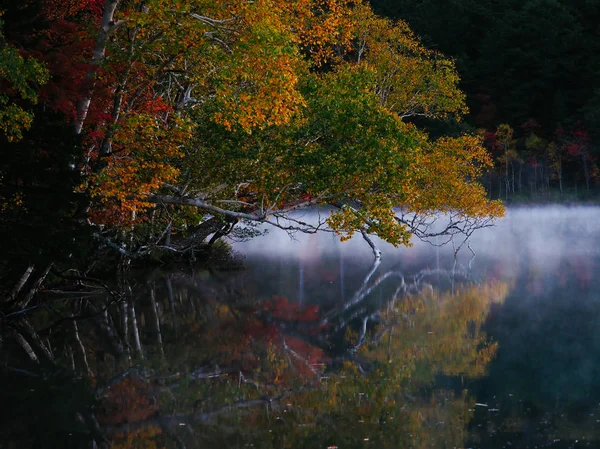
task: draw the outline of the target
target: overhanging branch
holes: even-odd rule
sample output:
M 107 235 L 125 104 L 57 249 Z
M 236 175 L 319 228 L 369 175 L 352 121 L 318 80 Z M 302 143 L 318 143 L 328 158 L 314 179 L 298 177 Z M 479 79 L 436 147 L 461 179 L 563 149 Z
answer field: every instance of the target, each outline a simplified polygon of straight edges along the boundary
M 169 196 L 171 195 L 157 195 L 151 194 L 144 197 L 145 201 L 158 204 L 165 204 L 182 205 L 196 207 L 205 210 L 209 212 L 221 214 L 229 217 L 249 220 L 254 221 L 266 221 L 266 214 L 252 214 L 228 210 L 213 205 L 203 200 L 196 198 Z

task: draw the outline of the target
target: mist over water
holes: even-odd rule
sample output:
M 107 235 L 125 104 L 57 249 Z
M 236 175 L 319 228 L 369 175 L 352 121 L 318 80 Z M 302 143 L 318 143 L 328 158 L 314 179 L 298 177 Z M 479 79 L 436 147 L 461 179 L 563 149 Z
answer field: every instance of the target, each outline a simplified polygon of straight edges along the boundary
M 460 269 L 466 271 L 475 279 L 492 277 L 504 280 L 515 280 L 525 272 L 539 277 L 550 277 L 544 281 L 552 283 L 565 275 L 565 271 L 575 271 L 582 282 L 590 279 L 596 266 L 593 259 L 600 253 L 600 207 L 576 206 L 540 206 L 508 209 L 505 217 L 496 221 L 495 226 L 476 231 L 470 240 L 469 247 L 463 245 L 454 259 L 454 251 L 462 242 L 460 237 L 456 238 L 454 248 L 451 242 L 439 247 L 413 238 L 412 247 L 395 247 L 375 237 L 375 241 L 383 253 L 382 271 L 391 267 L 402 270 L 408 276 L 423 269 Z M 264 271 L 265 265 L 276 261 L 279 268 L 289 276 L 293 276 L 295 266 L 298 277 L 310 276 L 311 267 L 318 268 L 319 273 L 325 277 L 332 276 L 331 272 L 344 273 L 344 267 L 348 270 L 367 270 L 373 258 L 372 250 L 360 235 L 356 235 L 349 241 L 341 242 L 338 236 L 332 233 L 307 234 L 297 233 L 291 237 L 286 232 L 276 228 L 269 228 L 265 236 L 234 244 L 234 249 L 246 257 L 246 264 L 250 270 Z M 313 283 L 325 280 L 313 276 Z M 304 220 L 311 220 L 310 215 L 305 215 Z M 298 280 L 294 285 L 306 285 Z M 443 238 L 438 238 L 437 243 L 443 243 Z M 340 293 L 347 289 L 340 286 Z
M 383 261 L 375 276 L 394 270 L 402 273 L 408 279 L 425 271 L 435 270 L 461 273 L 474 282 L 500 281 L 509 284 L 509 294 L 502 305 L 494 307 L 484 327 L 491 339 L 498 343 L 498 353 L 489 368 L 489 375 L 469 386 L 478 403 L 487 405 L 474 408 L 474 418 L 470 425 L 470 447 L 489 448 L 503 447 L 509 442 L 515 447 L 600 447 L 600 211 L 600 207 L 584 206 L 540 206 L 511 208 L 493 227 L 479 230 L 470 239 L 470 250 L 465 244 L 455 258 L 452 244 L 438 247 L 416 240 L 410 248 L 396 248 L 375 238 L 383 253 Z M 359 234 L 343 244 L 334 234 L 295 235 L 293 240 L 282 230 L 271 229 L 266 236 L 233 245 L 244 257 L 250 276 L 256 280 L 257 291 L 266 296 L 276 294 L 326 308 L 343 303 L 358 289 L 373 260 L 372 250 Z M 369 301 L 379 304 L 393 294 L 398 279 L 390 278 L 371 294 Z
M 561 257 L 572 255 L 590 255 L 600 252 L 600 247 L 596 243 L 600 233 L 600 207 L 584 206 L 540 206 L 509 208 L 503 218 L 497 220 L 494 226 L 476 231 L 469 241 L 477 256 L 501 260 L 527 257 L 538 269 L 553 269 Z M 350 241 L 340 242 L 338 236 L 332 233 L 304 234 L 299 232 L 290 237 L 288 233 L 278 228 L 266 227 L 268 231 L 266 235 L 244 242 L 234 243 L 234 248 L 249 258 L 314 258 L 337 251 L 346 254 L 352 254 L 354 258 L 370 257 L 372 251 L 360 235 L 355 235 Z M 413 238 L 411 248 L 401 247 L 397 248 L 375 237 L 374 239 L 384 254 L 384 258 L 412 258 L 427 257 L 436 252 L 432 245 Z M 464 246 L 458 256 L 461 262 L 467 261 L 473 256 L 468 249 Z M 451 243 L 442 247 L 441 251 L 442 255 L 452 255 L 453 249 Z M 312 216 L 307 213 L 303 218 L 309 222 Z M 463 241 L 457 238 L 456 245 Z

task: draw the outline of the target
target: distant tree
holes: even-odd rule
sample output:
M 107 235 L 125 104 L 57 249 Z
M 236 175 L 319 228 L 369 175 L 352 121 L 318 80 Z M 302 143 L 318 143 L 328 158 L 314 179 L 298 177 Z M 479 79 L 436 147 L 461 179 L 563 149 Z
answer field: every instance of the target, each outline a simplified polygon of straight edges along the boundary
M 587 191 L 590 191 L 590 181 L 598 176 L 598 168 L 596 163 L 592 156 L 592 143 L 588 131 L 578 126 L 572 129 L 569 138 L 569 143 L 567 147 L 568 154 L 580 163 L 582 167 Z
M 504 165 L 505 187 L 505 193 L 507 199 L 510 193 L 515 194 L 515 175 L 514 162 L 519 160 L 516 148 L 516 140 L 514 137 L 514 131 L 508 124 L 501 124 L 498 128 L 495 134 L 497 143 L 502 151 L 502 156 L 499 157 L 499 161 Z M 509 166 L 511 170 L 511 177 L 509 177 Z

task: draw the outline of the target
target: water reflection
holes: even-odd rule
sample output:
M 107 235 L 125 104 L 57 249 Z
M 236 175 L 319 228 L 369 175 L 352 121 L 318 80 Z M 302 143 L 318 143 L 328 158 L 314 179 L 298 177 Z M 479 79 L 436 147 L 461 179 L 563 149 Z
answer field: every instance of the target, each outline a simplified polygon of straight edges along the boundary
M 0 424 L 0 448 L 41 447 L 194 448 L 207 447 L 410 447 L 415 448 L 596 447 L 600 439 L 600 308 L 599 247 L 599 209 L 513 210 L 497 228 L 473 236 L 474 257 L 464 250 L 455 263 L 451 249 L 422 246 L 394 251 L 383 246 L 383 259 L 375 262 L 370 247 L 359 238 L 341 246 L 328 235 L 300 237 L 298 242 L 276 234 L 238 246 L 246 255 L 246 271 L 230 273 L 185 270 L 139 272 L 111 286 L 112 295 L 100 295 L 84 281 L 65 297 L 46 290 L 36 312 L 2 318 L 2 382 L 0 400 L 10 413 Z
M 375 273 L 369 270 L 348 302 L 327 308 L 312 304 L 305 305 L 273 293 L 259 298 L 246 292 L 247 273 L 225 275 L 216 273 L 153 273 L 123 282 L 124 297 L 111 306 L 109 297 L 79 301 L 92 316 L 62 324 L 54 329 L 60 336 L 41 337 L 47 347 L 56 348 L 51 366 L 24 365 L 25 353 L 16 351 L 5 358 L 21 388 L 4 394 L 4 399 L 28 407 L 13 416 L 21 425 L 3 429 L 5 441 L 18 441 L 14 447 L 30 444 L 50 448 L 64 438 L 63 447 L 79 447 L 92 440 L 96 446 L 127 447 L 362 447 L 373 444 L 379 447 L 461 447 L 475 401 L 460 382 L 437 386 L 435 377 L 482 376 L 496 349 L 481 329 L 493 303 L 501 302 L 507 291 L 505 284 L 462 284 L 455 295 L 439 292 L 424 276 L 408 285 L 403 280 L 383 304 L 355 307 L 366 301 L 372 290 L 395 272 Z M 32 435 L 30 426 L 40 421 L 24 419 L 26 414 L 43 407 L 28 390 L 38 392 L 43 384 L 49 401 L 62 411 L 42 427 L 49 428 L 42 441 Z M 75 386 L 83 392 L 74 396 Z
M 278 296 L 258 302 L 244 296 L 233 282 L 221 290 L 208 288 L 211 282 L 180 276 L 170 278 L 175 304 L 176 318 L 159 290 L 153 295 L 164 299 L 154 307 L 152 290 L 148 291 L 149 302 L 142 320 L 149 321 L 146 346 L 156 354 L 109 388 L 97 418 L 115 447 L 160 446 L 166 440 L 176 441 L 180 447 L 332 447 L 364 447 L 367 443 L 380 447 L 462 447 L 474 400 L 460 385 L 438 388 L 434 382 L 436 375 L 477 377 L 483 375 L 497 347 L 489 343 L 481 328 L 493 302 L 502 301 L 507 288 L 500 284 L 465 288 L 456 295 L 440 294 L 429 288 L 388 304 L 373 320 L 367 336 L 360 336 L 360 328 L 345 327 L 345 339 L 352 351 L 328 351 L 329 338 L 336 329 L 323 324 L 323 313 L 315 306 L 305 307 Z M 155 310 L 159 310 L 161 332 L 165 338 L 159 339 L 159 327 L 154 324 Z M 180 337 L 174 337 L 178 320 Z

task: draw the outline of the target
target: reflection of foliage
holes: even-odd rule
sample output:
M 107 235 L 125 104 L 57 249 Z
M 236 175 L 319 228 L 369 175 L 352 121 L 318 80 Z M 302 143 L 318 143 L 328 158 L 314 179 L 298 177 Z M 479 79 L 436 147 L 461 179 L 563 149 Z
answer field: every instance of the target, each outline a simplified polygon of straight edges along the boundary
M 308 393 L 319 405 L 319 416 L 311 423 L 318 428 L 311 431 L 311 438 L 330 445 L 351 446 L 368 438 L 369 443 L 385 447 L 392 447 L 402 442 L 401 446 L 408 444 L 412 447 L 439 447 L 443 442 L 450 447 L 463 446 L 463 431 L 470 418 L 468 410 L 473 401 L 467 397 L 466 392 L 436 389 L 433 383 L 435 374 L 477 376 L 482 375 L 495 353 L 496 345 L 489 343 L 480 328 L 487 316 L 492 302 L 501 301 L 508 291 L 504 284 L 492 284 L 481 287 L 473 287 L 462 290 L 456 295 L 425 292 L 404 299 L 382 314 L 382 323 L 376 328 L 371 343 L 361 348 L 357 361 L 346 361 L 340 373 L 333 374 L 318 392 Z
M 181 370 L 174 375 L 171 370 L 158 378 L 171 380 L 161 382 L 160 408 L 155 415 L 138 420 L 138 429 L 158 423 L 169 427 L 171 436 L 184 440 L 190 438 L 190 432 L 179 431 L 178 427 L 192 427 L 196 444 L 218 444 L 225 447 L 243 447 L 252 443 L 256 447 L 356 447 L 367 442 L 382 447 L 404 447 L 427 448 L 447 444 L 458 447 L 464 444 L 464 430 L 471 417 L 473 401 L 462 388 L 437 388 L 433 382 L 436 375 L 473 377 L 482 375 L 497 349 L 480 329 L 493 303 L 502 300 L 507 292 L 506 286 L 499 283 L 460 289 L 455 295 L 425 290 L 389 304 L 363 346 L 356 352 L 342 358 L 334 358 L 324 372 L 321 366 L 327 359 L 323 350 L 309 342 L 315 327 L 305 323 L 318 323 L 318 309 L 303 309 L 283 298 L 275 297 L 243 311 L 231 304 L 225 306 L 218 303 L 205 308 L 206 321 L 192 320 L 177 348 L 166 349 L 169 358 L 178 354 L 179 360 L 170 360 L 167 366 Z
M 452 375 L 481 376 L 495 353 L 496 345 L 488 342 L 486 335 L 481 332 L 481 327 L 488 314 L 491 302 L 502 300 L 508 292 L 505 284 L 492 284 L 481 287 L 464 288 L 455 295 L 424 291 L 421 295 L 407 298 L 388 310 L 383 315 L 383 323 L 377 331 L 378 343 L 365 350 L 366 354 L 380 362 L 386 362 L 393 367 L 398 359 L 403 366 L 411 366 L 419 370 L 420 379 L 432 379 L 437 372 Z
M 112 445 L 112 449 L 157 449 L 163 446 L 158 446 L 156 440 L 156 436 L 161 434 L 161 429 L 151 426 L 146 428 L 122 433 L 116 435 Z
M 291 303 L 286 297 L 274 297 L 272 301 L 270 301 L 265 305 L 265 309 L 269 311 L 272 316 L 277 319 L 287 320 L 306 321 L 311 322 L 319 319 L 318 311 L 318 307 L 315 306 L 303 307 L 296 303 Z
M 215 377 L 235 376 L 237 382 L 241 373 L 246 383 L 275 384 L 292 384 L 314 377 L 317 371 L 315 367 L 325 359 L 324 351 L 310 343 L 308 339 L 293 335 L 285 331 L 285 326 L 292 327 L 298 323 L 309 324 L 318 319 L 318 311 L 315 307 L 301 308 L 282 297 L 275 297 L 250 308 L 238 309 L 231 305 L 215 304 L 212 310 L 207 308 L 208 315 L 204 323 L 191 322 L 192 333 L 185 337 L 186 347 L 185 363 L 190 361 L 198 367 L 193 370 L 195 377 L 207 376 L 207 372 L 213 372 Z M 188 354 L 193 347 L 194 355 Z
M 205 446 L 236 447 L 356 447 L 367 442 L 383 447 L 435 447 L 443 442 L 459 447 L 464 443 L 463 430 L 470 419 L 473 400 L 452 376 L 473 377 L 483 375 L 496 350 L 481 329 L 493 302 L 501 300 L 508 290 L 502 283 L 458 288 L 456 294 L 439 293 L 432 289 L 408 289 L 377 312 L 363 308 L 372 321 L 351 351 L 340 352 L 334 341 L 344 334 L 325 320 L 324 312 L 313 306 L 304 307 L 278 295 L 259 300 L 246 297 L 243 286 L 220 282 L 216 285 L 208 274 L 191 277 L 182 273 L 159 280 L 144 280 L 142 289 L 130 284 L 137 300 L 123 300 L 115 307 L 106 302 L 106 314 L 101 310 L 101 298 L 81 303 L 92 319 L 70 322 L 67 328 L 76 341 L 67 351 L 75 356 L 55 363 L 71 363 L 76 374 L 95 382 L 95 399 L 101 403 L 80 411 L 91 439 L 111 442 L 116 447 L 144 448 Z M 443 389 L 433 383 L 439 375 L 445 376 Z M 363 315 L 358 315 L 342 325 L 348 328 Z M 113 358 L 107 363 L 104 345 Z
M 100 419 L 101 424 L 119 424 L 125 422 L 135 422 L 143 420 L 153 415 L 158 409 L 158 405 L 153 403 L 150 388 L 147 384 L 133 377 L 127 377 L 110 388 L 109 393 L 102 403 Z

